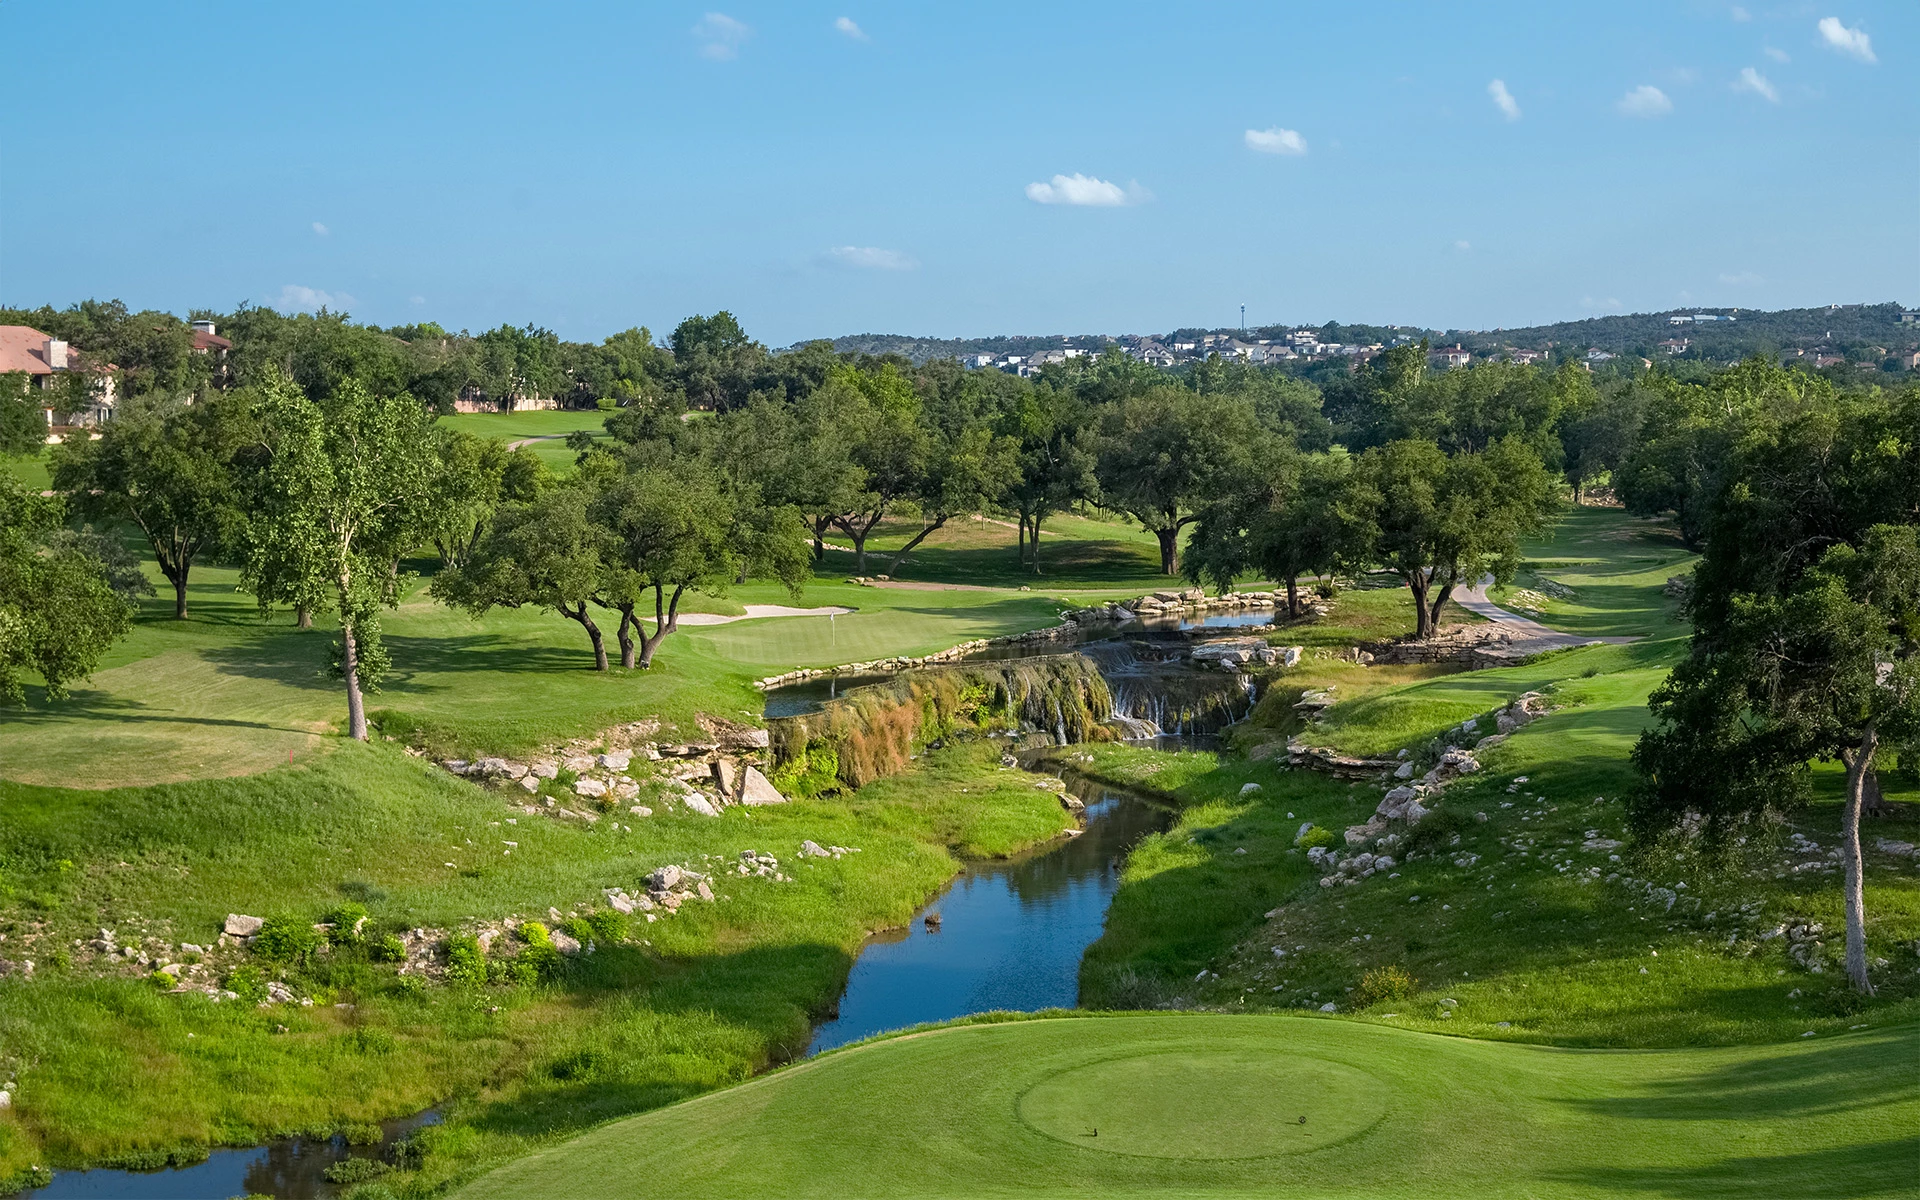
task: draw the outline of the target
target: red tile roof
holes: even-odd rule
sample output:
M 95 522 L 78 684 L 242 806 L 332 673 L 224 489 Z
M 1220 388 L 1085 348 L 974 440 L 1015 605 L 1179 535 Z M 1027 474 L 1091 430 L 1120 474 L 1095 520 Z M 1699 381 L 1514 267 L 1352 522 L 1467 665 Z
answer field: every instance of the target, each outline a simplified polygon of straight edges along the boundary
M 46 345 L 50 336 L 29 326 L 7 325 L 0 327 L 0 373 L 23 372 L 33 375 L 49 375 L 53 370 L 46 359 Z

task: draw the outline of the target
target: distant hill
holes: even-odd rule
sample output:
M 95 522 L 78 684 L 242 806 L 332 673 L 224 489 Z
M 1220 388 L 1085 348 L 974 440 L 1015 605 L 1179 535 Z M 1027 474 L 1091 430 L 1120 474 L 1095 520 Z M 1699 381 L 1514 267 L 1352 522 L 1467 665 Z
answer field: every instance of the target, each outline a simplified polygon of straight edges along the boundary
M 1889 302 L 1768 311 L 1724 308 L 1683 308 L 1654 313 L 1629 314 L 1511 329 L 1438 331 L 1412 326 L 1346 325 L 1333 321 L 1317 327 L 1328 341 L 1371 343 L 1426 336 L 1436 344 L 1460 344 L 1483 355 L 1505 349 L 1594 348 L 1652 358 L 1660 341 L 1683 337 L 1690 342 L 1688 356 L 1731 361 L 1751 354 L 1820 347 L 1851 357 L 1866 357 L 1872 347 L 1892 352 L 1920 345 L 1920 324 L 1900 322 L 1901 305 Z M 1136 342 L 1136 335 L 1003 335 L 980 338 L 940 338 L 868 333 L 831 339 L 836 352 L 901 355 L 917 363 L 936 358 L 1018 354 L 1073 347 L 1097 350 L 1109 344 Z M 1155 336 L 1167 341 L 1195 339 L 1207 333 L 1232 334 L 1251 339 L 1279 337 L 1300 326 L 1272 326 L 1246 330 L 1185 328 Z M 1671 318 L 1701 313 L 1733 317 L 1730 321 L 1672 323 Z

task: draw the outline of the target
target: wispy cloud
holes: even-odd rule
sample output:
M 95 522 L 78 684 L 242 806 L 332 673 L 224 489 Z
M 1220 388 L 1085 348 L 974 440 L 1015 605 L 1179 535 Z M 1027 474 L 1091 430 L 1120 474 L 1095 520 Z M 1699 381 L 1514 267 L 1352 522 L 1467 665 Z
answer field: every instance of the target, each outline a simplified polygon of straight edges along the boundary
M 1790 55 L 1783 50 L 1770 46 L 1764 48 L 1764 54 L 1774 61 L 1784 64 L 1791 61 Z
M 1051 205 L 1117 207 L 1140 203 L 1152 197 L 1135 182 L 1124 188 L 1112 182 L 1076 173 L 1072 175 L 1054 175 L 1050 181 L 1029 183 L 1025 188 L 1025 195 L 1035 203 Z
M 1487 92 L 1508 121 L 1515 121 L 1521 118 L 1521 110 L 1516 100 L 1502 80 L 1496 78 L 1487 85 Z
M 834 22 L 834 28 L 844 35 L 855 40 L 864 42 L 870 40 L 868 36 L 854 20 L 846 16 L 839 16 Z
M 827 253 L 827 261 L 833 264 L 854 268 L 899 271 L 914 269 L 920 265 L 918 261 L 910 256 L 898 251 L 874 247 L 849 246 L 832 247 Z
M 1739 22 L 1745 22 L 1751 20 L 1751 14 L 1746 8 L 1740 5 L 1733 5 L 1730 9 L 1729 14 L 1734 21 Z
M 1455 250 L 1461 252 L 1468 252 L 1473 248 L 1468 240 L 1460 239 L 1453 243 Z
M 1249 148 L 1262 153 L 1290 156 L 1301 156 L 1307 153 L 1307 144 L 1303 136 L 1297 131 L 1278 127 L 1272 127 L 1265 130 L 1246 129 L 1244 136 L 1245 143 Z
M 1733 85 L 1735 91 L 1750 91 L 1775 104 L 1779 104 L 1779 96 L 1775 88 L 1768 79 L 1754 68 L 1750 66 L 1742 68 L 1738 79 Z
M 337 312 L 349 307 L 354 303 L 354 297 L 344 293 L 333 293 L 301 285 L 289 284 L 282 287 L 277 307 L 286 311 L 316 311 L 323 307 Z
M 1652 85 L 1642 85 L 1629 91 L 1616 102 L 1616 110 L 1627 117 L 1648 118 L 1663 116 L 1671 112 L 1673 108 L 1672 102 L 1662 90 Z
M 1830 48 L 1868 63 L 1878 62 L 1872 47 L 1870 37 L 1863 29 L 1845 26 L 1837 17 L 1828 16 L 1818 21 L 1818 30 L 1825 44 Z
M 1734 286 L 1753 286 L 1765 283 L 1764 277 L 1752 271 L 1742 271 L 1735 273 L 1720 273 L 1719 278 L 1721 283 Z
M 707 12 L 690 31 L 699 44 L 699 53 L 710 60 L 724 61 L 736 58 L 741 45 L 751 33 L 750 26 L 720 12 Z
M 424 305 L 427 299 L 422 295 L 416 294 L 409 297 L 409 303 L 415 305 Z
M 311 226 L 314 233 L 320 236 L 328 236 L 330 232 L 329 226 L 315 220 Z

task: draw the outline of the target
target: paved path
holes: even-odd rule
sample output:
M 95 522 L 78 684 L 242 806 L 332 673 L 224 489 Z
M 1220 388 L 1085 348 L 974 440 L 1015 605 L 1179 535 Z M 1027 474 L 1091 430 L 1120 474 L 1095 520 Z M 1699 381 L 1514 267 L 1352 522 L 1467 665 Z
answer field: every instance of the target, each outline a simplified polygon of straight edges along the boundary
M 1615 636 L 1605 637 L 1585 637 L 1555 630 L 1534 620 L 1516 614 L 1498 606 L 1487 598 L 1487 588 L 1494 580 L 1489 575 L 1473 587 L 1456 589 L 1450 599 L 1462 608 L 1480 615 L 1514 636 L 1514 646 L 1522 646 L 1534 653 L 1571 646 L 1598 644 L 1625 644 L 1637 641 L 1638 637 Z

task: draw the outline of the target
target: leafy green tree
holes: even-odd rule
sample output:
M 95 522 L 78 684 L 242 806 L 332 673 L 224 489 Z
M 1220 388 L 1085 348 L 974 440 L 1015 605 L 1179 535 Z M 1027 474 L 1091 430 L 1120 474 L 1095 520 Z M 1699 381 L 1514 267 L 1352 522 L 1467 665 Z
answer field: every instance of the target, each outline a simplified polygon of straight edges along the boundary
M 244 523 L 244 499 L 235 467 L 235 455 L 257 439 L 247 397 L 238 393 L 212 393 L 195 404 L 167 397 L 128 403 L 117 417 L 103 426 L 98 439 L 73 438 L 53 450 L 53 483 L 84 514 L 100 522 L 127 520 L 139 528 L 151 547 L 162 575 L 174 586 L 176 620 L 188 616 L 187 592 L 192 568 L 199 555 L 227 546 Z
M 809 569 L 804 526 L 795 509 L 759 507 L 748 497 L 730 495 L 716 484 L 717 474 L 698 461 L 684 461 L 675 470 L 650 466 L 610 483 L 592 501 L 592 520 L 609 535 L 605 553 L 611 576 L 603 588 L 604 603 L 622 612 L 619 634 L 623 666 L 636 666 L 634 635 L 639 637 L 637 667 L 648 669 L 662 641 L 677 628 L 679 606 L 688 590 L 723 596 L 733 581 L 754 572 L 774 576 L 796 597 Z M 648 633 L 640 606 L 651 592 L 654 628 Z
M 1580 502 L 1583 490 L 1603 476 L 1612 478 L 1635 449 L 1651 392 L 1642 383 L 1621 381 L 1602 389 L 1587 388 L 1574 391 L 1560 417 L 1559 434 L 1565 453 L 1563 472 L 1576 504 Z
M 1710 639 L 1696 634 L 1693 650 L 1649 702 L 1658 725 L 1641 736 L 1633 757 L 1646 782 L 1628 801 L 1637 829 L 1651 833 L 1681 825 L 1696 813 L 1717 834 L 1755 815 L 1784 809 L 1804 799 L 1808 759 L 1840 759 L 1847 771 L 1842 823 L 1847 974 L 1857 990 L 1870 994 L 1859 825 L 1877 753 L 1885 746 L 1910 745 L 1920 738 L 1920 532 L 1909 524 L 1873 526 L 1854 544 L 1833 545 L 1784 591 L 1731 595 Z
M 1009 399 L 999 418 L 998 428 L 1017 443 L 1018 466 L 1000 502 L 1017 517 L 1019 528 L 1017 543 L 1020 563 L 1040 574 L 1039 546 L 1042 526 L 1048 517 L 1078 502 L 1099 498 L 1097 469 L 1099 449 L 1097 433 L 1089 423 L 1086 407 L 1071 393 L 1050 388 L 1030 389 Z
M 530 605 L 546 609 L 579 624 L 590 640 L 596 672 L 609 670 L 604 636 L 592 614 L 593 606 L 616 607 L 637 593 L 621 592 L 612 558 L 617 551 L 612 533 L 593 518 L 596 489 L 571 480 L 528 501 L 503 505 L 488 523 L 485 533 L 461 567 L 440 573 L 429 587 L 434 597 L 478 616 L 496 607 L 517 608 Z
M 30 387 L 29 378 L 24 372 L 0 373 L 0 454 L 22 456 L 39 454 L 45 448 L 48 431 L 45 409 Z
M 265 609 L 277 603 L 310 610 L 324 606 L 338 617 L 341 641 L 338 669 L 346 684 L 350 737 L 367 739 L 363 691 L 375 689 L 388 666 L 377 609 L 396 605 L 401 581 L 394 567 L 400 554 L 421 538 L 440 469 L 430 414 L 409 395 L 376 396 L 354 378 L 342 382 L 326 400 L 310 400 L 290 379 L 271 373 L 252 406 L 261 439 L 249 480 L 250 518 L 243 580 Z
M 1162 574 L 1174 575 L 1178 567 L 1178 542 L 1181 531 L 1198 519 L 1202 507 L 1214 497 L 1247 485 L 1269 436 L 1258 423 L 1251 405 L 1236 397 L 1200 396 L 1172 386 L 1162 386 L 1110 406 L 1104 415 L 1097 471 L 1103 503 L 1140 521 L 1159 541 Z
M 424 532 L 446 565 L 457 569 L 466 562 L 483 536 L 488 518 L 500 504 L 530 501 L 553 482 L 542 460 L 526 450 L 509 451 L 505 442 L 443 427 L 436 430 L 439 468 L 434 477 L 434 492 L 426 506 Z
M 857 573 L 866 570 L 866 543 L 873 530 L 888 515 L 922 494 L 936 443 L 923 421 L 921 403 L 909 380 L 889 363 L 874 370 L 842 369 L 814 397 L 819 403 L 811 409 L 829 430 L 845 441 L 851 463 L 860 471 L 859 490 L 832 523 L 853 541 Z
M 1355 509 L 1353 460 L 1342 451 L 1319 455 L 1300 455 L 1288 449 L 1273 453 L 1260 464 L 1266 477 L 1260 486 L 1230 494 L 1204 510 L 1190 540 L 1184 570 L 1189 578 L 1230 590 L 1236 580 L 1252 574 L 1285 584 L 1287 616 L 1298 619 L 1305 612 L 1298 585 L 1301 578 L 1358 566 L 1366 558 L 1368 525 Z
M 697 408 L 723 411 L 747 405 L 754 392 L 773 385 L 766 348 L 750 339 L 730 312 L 721 311 L 710 317 L 695 315 L 681 322 L 671 337 L 675 379 L 689 405 Z
M 135 605 L 117 591 L 106 567 L 79 539 L 63 538 L 61 500 L 37 496 L 10 475 L 0 475 L 0 698 L 19 705 L 25 699 L 19 671 L 37 671 L 45 682 L 48 699 L 66 698 L 70 681 L 88 676 L 106 649 L 130 630 Z
M 1016 444 L 1009 438 L 997 436 L 985 425 L 975 425 L 948 436 L 931 436 L 926 468 L 911 500 L 922 525 L 891 558 L 887 572 L 895 574 L 908 555 L 933 533 L 946 526 L 952 518 L 982 511 L 994 505 L 1018 477 L 1019 461 Z
M 1483 453 L 1464 451 L 1448 455 L 1431 441 L 1405 439 L 1368 450 L 1356 463 L 1353 508 L 1362 525 L 1367 557 L 1397 574 L 1410 589 L 1416 606 L 1416 639 L 1436 633 L 1444 607 L 1457 587 L 1471 587 L 1484 577 L 1507 583 L 1518 569 L 1520 539 L 1543 529 L 1555 502 L 1550 477 L 1532 450 L 1517 438 L 1500 439 Z

